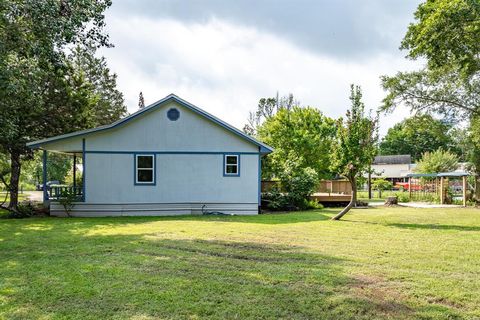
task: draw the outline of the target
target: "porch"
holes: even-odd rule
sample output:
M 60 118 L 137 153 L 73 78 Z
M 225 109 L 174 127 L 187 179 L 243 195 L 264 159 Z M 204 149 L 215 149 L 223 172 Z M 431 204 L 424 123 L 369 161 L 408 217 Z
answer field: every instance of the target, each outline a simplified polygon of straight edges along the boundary
M 68 196 L 73 196 L 76 202 L 84 202 L 85 198 L 85 185 L 84 181 L 85 171 L 85 155 L 84 151 L 76 152 L 68 152 L 48 151 L 43 148 L 42 175 L 42 183 L 43 201 L 46 205 L 51 201 L 58 201 L 60 198 Z M 54 184 L 48 183 L 53 179 L 57 179 L 57 177 L 50 177 L 48 173 L 49 157 L 50 153 L 55 153 L 70 156 L 72 159 L 72 165 L 71 172 L 72 176 L 71 183 Z

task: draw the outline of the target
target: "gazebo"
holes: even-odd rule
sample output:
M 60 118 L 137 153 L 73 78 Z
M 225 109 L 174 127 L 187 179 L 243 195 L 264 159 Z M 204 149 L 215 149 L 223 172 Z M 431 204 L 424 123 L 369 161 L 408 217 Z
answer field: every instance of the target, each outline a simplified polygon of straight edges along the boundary
M 449 179 L 455 178 L 463 180 L 461 186 L 462 192 L 463 206 L 467 206 L 467 191 L 468 187 L 467 182 L 467 178 L 470 174 L 464 171 L 452 171 L 454 172 L 430 173 L 413 173 L 407 175 L 408 179 L 408 186 L 409 198 L 412 199 L 412 193 L 420 191 L 434 193 L 438 194 L 440 200 L 440 204 L 445 204 Z M 419 185 L 414 183 L 420 179 L 423 179 L 429 181 L 429 183 L 424 183 Z

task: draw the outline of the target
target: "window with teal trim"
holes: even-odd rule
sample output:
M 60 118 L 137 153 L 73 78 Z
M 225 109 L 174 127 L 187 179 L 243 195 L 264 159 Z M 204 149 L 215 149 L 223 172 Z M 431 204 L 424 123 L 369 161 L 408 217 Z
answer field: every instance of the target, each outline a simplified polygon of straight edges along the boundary
M 239 176 L 240 172 L 239 161 L 239 155 L 230 155 L 226 154 L 228 155 L 224 155 L 224 175 L 227 176 Z
M 154 184 L 155 180 L 155 174 L 154 155 L 136 155 L 135 161 L 136 165 L 135 172 L 136 170 L 136 177 L 135 184 Z

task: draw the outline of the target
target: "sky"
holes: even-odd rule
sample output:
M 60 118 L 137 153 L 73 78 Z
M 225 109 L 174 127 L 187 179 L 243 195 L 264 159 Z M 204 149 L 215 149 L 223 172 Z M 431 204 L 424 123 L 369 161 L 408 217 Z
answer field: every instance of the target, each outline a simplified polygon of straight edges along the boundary
M 419 63 L 405 59 L 406 52 L 398 49 L 419 1 L 415 0 L 255 0 L 206 0 L 202 1 L 154 0 L 116 0 L 106 13 L 107 31 L 115 48 L 101 49 L 100 54 L 106 56 L 110 69 L 118 75 L 117 85 L 124 95 L 130 113 L 138 110 L 138 92 L 142 91 L 147 105 L 173 93 L 241 129 L 246 122 L 249 111 L 255 111 L 259 98 L 281 96 L 292 93 L 301 104 L 318 108 L 327 116 L 335 118 L 344 115 L 349 106 L 349 86 L 353 83 L 362 86 L 366 108 L 377 110 L 385 94 L 380 85 L 380 76 L 417 68 Z M 388 128 L 410 114 L 408 109 L 400 108 L 392 114 L 381 116 L 380 134 L 385 134 Z

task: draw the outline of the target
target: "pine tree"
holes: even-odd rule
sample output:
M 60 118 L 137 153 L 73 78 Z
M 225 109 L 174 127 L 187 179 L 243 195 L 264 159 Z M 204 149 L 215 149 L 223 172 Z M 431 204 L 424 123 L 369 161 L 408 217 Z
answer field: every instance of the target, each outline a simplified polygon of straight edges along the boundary
M 139 95 L 139 101 L 138 103 L 139 109 L 143 109 L 145 106 L 144 97 L 142 92 L 140 92 Z

